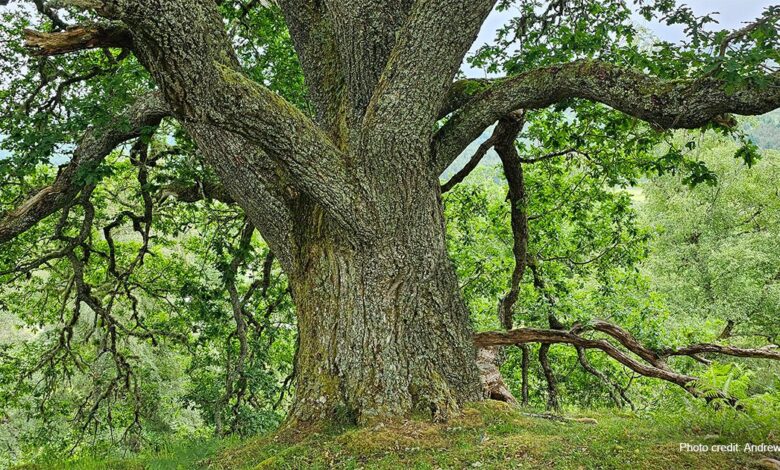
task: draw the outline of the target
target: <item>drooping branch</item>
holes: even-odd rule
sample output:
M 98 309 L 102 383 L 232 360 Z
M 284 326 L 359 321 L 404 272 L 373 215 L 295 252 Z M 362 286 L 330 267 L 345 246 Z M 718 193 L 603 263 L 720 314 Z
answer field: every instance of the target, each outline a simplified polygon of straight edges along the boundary
M 644 346 L 632 335 L 626 330 L 615 324 L 600 320 L 592 320 L 586 324 L 576 325 L 571 331 L 575 333 L 591 329 L 597 331 L 607 334 L 619 341 L 621 345 L 647 362 L 660 369 L 668 369 L 668 366 L 664 360 L 659 354 Z
M 695 377 L 656 368 L 636 360 L 607 341 L 602 339 L 588 339 L 567 331 L 552 330 L 529 328 L 520 328 L 504 332 L 483 332 L 475 335 L 475 344 L 479 347 L 502 345 L 525 344 L 531 343 L 554 344 L 560 343 L 580 346 L 586 349 L 598 349 L 604 352 L 617 361 L 644 376 L 662 379 L 688 389 L 688 384 L 696 380 Z
M 87 49 L 102 48 L 114 48 L 131 49 L 133 44 L 132 37 L 127 29 L 121 25 L 111 24 L 98 24 L 94 25 L 84 25 L 71 28 L 64 31 L 49 33 L 28 29 L 24 30 L 25 40 L 25 45 L 31 54 L 37 56 L 49 56 L 65 54 Z
M 239 422 L 239 412 L 247 387 L 246 367 L 249 351 L 249 347 L 247 335 L 247 314 L 244 307 L 244 303 L 239 295 L 236 285 L 236 278 L 240 267 L 251 248 L 252 235 L 255 229 L 251 224 L 246 223 L 241 231 L 236 256 L 232 259 L 225 277 L 225 282 L 230 298 L 231 305 L 236 326 L 234 335 L 239 343 L 239 352 L 234 365 L 230 365 L 230 352 L 232 348 L 228 343 L 228 361 L 225 380 L 225 393 L 220 400 L 220 405 L 225 406 L 235 395 L 235 402 L 232 408 L 233 420 L 231 427 L 231 432 L 235 432 Z M 222 431 L 219 425 L 217 429 L 219 435 Z
M 550 329 L 521 328 L 503 332 L 484 332 L 475 334 L 475 344 L 480 348 L 493 347 L 503 345 L 536 343 L 545 344 L 568 344 L 584 350 L 591 349 L 601 350 L 617 361 L 640 375 L 664 380 L 676 384 L 696 396 L 702 396 L 695 386 L 696 377 L 675 372 L 666 363 L 665 359 L 671 356 L 688 356 L 696 360 L 699 354 L 711 353 L 737 357 L 744 357 L 780 360 L 780 352 L 770 348 L 747 349 L 715 344 L 699 344 L 655 352 L 643 345 L 626 330 L 618 326 L 604 321 L 599 320 L 588 324 L 576 325 L 569 331 Z M 583 337 L 581 333 L 589 330 L 601 332 L 624 346 L 647 362 L 641 362 L 614 345 L 608 339 L 594 339 Z
M 117 146 L 129 140 L 140 136 L 145 129 L 159 124 L 160 120 L 168 114 L 168 110 L 157 93 L 152 93 L 138 99 L 125 113 L 113 119 L 105 126 L 95 127 L 88 130 L 75 150 L 70 163 L 61 170 L 52 184 L 40 190 L 14 210 L 0 218 L 0 244 L 8 241 L 29 229 L 39 221 L 64 207 L 72 201 L 84 187 L 83 175 L 100 164 Z
M 767 77 L 769 83 L 762 86 L 755 85 L 749 80 L 735 88 L 714 77 L 704 77 L 693 80 L 666 80 L 597 60 L 582 60 L 564 64 L 541 68 L 509 78 L 501 79 L 466 103 L 437 133 L 434 140 L 434 165 L 436 169 L 446 168 L 462 151 L 465 147 L 502 116 L 516 109 L 538 109 L 573 98 L 580 98 L 599 102 L 662 129 L 685 128 L 699 128 L 711 122 L 726 124 L 733 122 L 726 114 L 753 115 L 762 114 L 780 107 L 780 78 L 777 74 Z
M 525 123 L 524 112 L 513 112 L 502 118 L 496 128 L 497 137 L 495 148 L 502 162 L 503 169 L 509 188 L 508 198 L 510 203 L 510 215 L 513 238 L 513 252 L 515 265 L 513 269 L 508 292 L 499 302 L 499 317 L 505 329 L 511 329 L 513 325 L 513 308 L 518 298 L 520 285 L 526 269 L 529 234 L 527 212 L 526 208 L 525 181 L 522 166 L 515 142 Z
M 512 232 L 514 241 L 513 249 L 515 264 L 507 293 L 498 303 L 497 316 L 502 327 L 509 331 L 513 326 L 513 308 L 518 298 L 519 289 L 526 266 L 528 240 L 527 219 L 525 212 L 525 185 L 515 141 L 525 122 L 523 112 L 516 112 L 502 118 L 490 139 L 483 144 L 467 166 L 454 177 L 443 187 L 443 191 L 461 181 L 473 168 L 491 146 L 495 147 L 504 165 L 504 169 L 509 185 L 509 194 Z M 478 359 L 493 358 L 491 363 L 478 363 L 486 396 L 516 405 L 517 401 L 511 393 L 500 375 L 499 366 L 503 358 L 498 352 L 499 348 L 478 349 Z M 557 407 L 557 402 L 554 379 L 546 358 L 547 350 L 540 350 L 540 356 L 550 389 L 550 404 Z M 522 399 L 525 406 L 528 402 L 528 366 L 530 350 L 526 347 L 521 350 L 523 354 L 522 385 Z
M 491 136 L 481 144 L 464 167 L 449 179 L 441 188 L 442 193 L 447 192 L 460 183 L 477 167 L 486 154 L 491 148 L 495 147 L 498 153 L 499 137 L 507 131 L 499 129 L 500 122 Z M 553 152 L 531 158 L 522 157 L 514 150 L 509 149 L 517 156 L 511 158 L 522 164 L 533 164 L 562 156 L 581 155 L 588 159 L 588 154 L 572 148 Z M 513 145 L 514 140 L 504 139 L 503 146 Z M 523 114 L 519 111 L 508 114 L 508 116 Z

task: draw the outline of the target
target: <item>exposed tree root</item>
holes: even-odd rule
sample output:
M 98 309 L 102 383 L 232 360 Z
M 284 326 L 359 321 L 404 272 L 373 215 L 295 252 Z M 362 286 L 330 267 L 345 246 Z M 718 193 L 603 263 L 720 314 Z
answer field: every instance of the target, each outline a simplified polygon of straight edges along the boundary
M 533 413 L 521 412 L 522 415 L 534 418 L 545 419 L 564 422 L 575 422 L 589 424 L 598 424 L 597 420 L 593 418 L 573 418 L 551 413 Z

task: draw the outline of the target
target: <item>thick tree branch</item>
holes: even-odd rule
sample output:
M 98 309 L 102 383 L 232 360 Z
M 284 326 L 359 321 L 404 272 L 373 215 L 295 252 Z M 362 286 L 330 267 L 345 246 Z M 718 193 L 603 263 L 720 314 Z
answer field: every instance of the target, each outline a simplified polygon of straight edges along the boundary
M 30 228 L 41 220 L 68 205 L 84 187 L 83 174 L 100 164 L 117 146 L 126 141 L 140 136 L 144 130 L 156 125 L 168 114 L 168 110 L 157 93 L 152 93 L 138 99 L 124 114 L 115 118 L 105 126 L 92 128 L 87 131 L 74 152 L 70 163 L 60 171 L 53 183 L 39 191 L 16 209 L 0 218 L 0 243 L 7 242 Z
M 439 111 L 438 118 L 441 119 L 461 108 L 476 95 L 493 85 L 494 81 L 490 79 L 462 79 L 454 82 L 450 88 Z
M 581 98 L 599 102 L 663 129 L 701 127 L 711 122 L 730 123 L 726 114 L 753 115 L 762 114 L 780 107 L 780 75 L 769 76 L 769 84 L 759 87 L 747 82 L 731 90 L 723 80 L 709 77 L 692 80 L 665 80 L 596 60 L 583 60 L 566 64 L 540 68 L 514 77 L 497 80 L 494 85 L 473 98 L 440 129 L 434 139 L 434 166 L 437 171 L 445 169 L 461 152 L 489 126 L 502 116 L 515 109 L 538 109 L 573 98 Z
M 98 48 L 115 48 L 132 49 L 132 37 L 127 29 L 119 25 L 112 24 L 108 25 L 87 25 L 71 28 L 64 31 L 51 33 L 41 32 L 30 29 L 24 30 L 25 44 L 31 54 L 37 56 L 50 56 L 64 54 L 82 50 Z
M 321 129 L 303 113 L 277 94 L 243 74 L 222 23 L 222 19 L 215 3 L 192 0 L 173 0 L 161 3 L 153 1 L 105 0 L 103 6 L 128 26 L 134 37 L 135 55 L 150 72 L 176 117 L 183 123 L 201 149 L 206 152 L 214 138 L 220 139 L 209 127 L 226 134 L 238 135 L 249 144 L 256 145 L 273 164 L 272 173 L 287 181 L 294 191 L 286 192 L 287 200 L 295 199 L 297 190 L 320 204 L 335 223 L 345 229 L 345 233 L 363 239 L 368 238 L 372 232 L 371 211 L 367 209 L 356 176 L 347 169 L 347 158 Z M 214 165 L 224 156 L 214 153 L 209 158 Z
M 476 38 L 481 26 L 495 4 L 495 0 L 417 0 L 414 5 L 404 26 L 398 33 L 398 39 L 385 69 L 375 91 L 366 115 L 366 122 L 372 127 L 381 127 L 393 122 L 400 132 L 413 139 L 429 135 L 431 125 L 437 118 L 447 93 L 466 53 Z
M 309 97 L 315 107 L 317 122 L 328 131 L 335 142 L 345 143 L 342 104 L 345 100 L 344 94 L 343 77 L 339 60 L 334 60 L 337 56 L 337 45 L 322 2 L 313 0 L 281 0 L 279 4 L 281 8 L 303 71 Z
M 201 143 L 198 149 L 204 160 L 215 172 L 224 188 L 224 192 L 217 187 L 211 188 L 211 194 L 220 198 L 229 197 L 241 207 L 286 268 L 291 267 L 291 241 L 293 225 L 288 195 L 295 190 L 288 187 L 278 175 L 278 169 L 268 157 L 257 146 L 241 136 L 223 130 L 210 125 L 190 123 L 188 130 L 201 138 Z
M 593 320 L 585 324 L 575 326 L 572 330 L 574 334 L 591 329 L 604 333 L 616 339 L 627 349 L 655 367 L 662 369 L 668 369 L 668 366 L 660 355 L 641 344 L 636 338 L 627 331 L 619 326 L 602 320 Z
M 364 196 L 356 174 L 349 171 L 346 157 L 334 144 L 327 135 L 299 110 L 265 87 L 247 79 L 239 72 L 223 68 L 224 80 L 220 86 L 224 94 L 215 113 L 209 115 L 209 122 L 226 131 L 233 131 L 249 142 L 260 147 L 288 176 L 289 184 L 308 195 L 321 204 L 332 218 L 348 233 L 362 239 L 371 239 L 374 225 L 372 211 L 367 206 L 368 197 Z
M 347 123 L 350 128 L 355 128 L 363 116 L 390 55 L 396 43 L 396 35 L 406 20 L 414 0 L 385 0 L 381 2 L 361 0 L 323 0 L 335 40 L 348 103 Z
M 475 342 L 478 347 L 486 347 L 490 346 L 534 343 L 551 344 L 563 343 L 582 347 L 586 349 L 598 349 L 604 352 L 617 361 L 644 376 L 662 379 L 676 384 L 688 390 L 688 384 L 696 380 L 694 376 L 689 376 L 653 367 L 636 360 L 607 341 L 602 339 L 597 340 L 584 338 L 566 331 L 537 329 L 533 328 L 521 328 L 503 332 L 484 332 L 475 334 Z

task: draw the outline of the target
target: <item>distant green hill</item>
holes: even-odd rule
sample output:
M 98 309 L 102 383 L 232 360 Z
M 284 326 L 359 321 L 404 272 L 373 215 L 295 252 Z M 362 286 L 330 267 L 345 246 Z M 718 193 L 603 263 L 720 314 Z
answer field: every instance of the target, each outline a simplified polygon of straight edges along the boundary
M 758 117 L 746 118 L 743 125 L 744 129 L 755 143 L 760 147 L 766 149 L 780 149 L 780 109 L 774 111 Z

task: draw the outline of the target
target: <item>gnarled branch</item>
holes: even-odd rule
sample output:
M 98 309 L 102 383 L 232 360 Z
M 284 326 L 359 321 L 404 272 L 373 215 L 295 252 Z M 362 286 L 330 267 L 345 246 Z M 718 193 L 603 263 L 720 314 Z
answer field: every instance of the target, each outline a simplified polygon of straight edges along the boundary
M 762 114 L 780 107 L 780 77 L 776 74 L 768 77 L 770 84 L 759 87 L 748 81 L 731 90 L 724 81 L 713 77 L 704 77 L 694 80 L 665 80 L 596 60 L 582 60 L 564 64 L 540 68 L 514 77 L 496 80 L 495 84 L 473 98 L 438 131 L 434 143 L 434 165 L 436 169 L 444 169 L 487 127 L 509 112 L 516 109 L 538 109 L 573 98 L 581 98 L 599 102 L 663 129 L 684 128 L 698 128 L 714 121 L 722 123 L 732 122 L 726 114 L 754 115 Z
M 85 186 L 82 177 L 84 172 L 99 165 L 117 146 L 129 140 L 140 136 L 145 129 L 157 125 L 163 117 L 168 116 L 168 110 L 157 93 L 151 93 L 140 98 L 123 114 L 115 118 L 105 126 L 91 128 L 85 134 L 74 152 L 70 163 L 61 170 L 52 184 L 42 189 L 14 210 L 0 218 L 0 244 L 8 241 L 29 229 L 39 221 L 68 205 Z
M 526 270 L 529 233 L 526 205 L 526 199 L 525 180 L 519 154 L 515 145 L 515 140 L 525 124 L 525 117 L 523 111 L 511 113 L 502 118 L 496 128 L 496 143 L 495 148 L 502 162 L 503 170 L 509 187 L 508 196 L 510 204 L 510 214 L 513 237 L 513 252 L 515 265 L 513 269 L 508 292 L 500 301 L 498 309 L 500 321 L 506 329 L 511 329 L 513 325 L 513 308 L 518 298 L 520 284 Z
M 550 329 L 522 328 L 501 332 L 484 332 L 475 334 L 475 343 L 478 348 L 485 348 L 503 345 L 539 343 L 543 345 L 556 344 L 568 344 L 583 349 L 599 349 L 617 361 L 640 375 L 664 380 L 676 384 L 695 396 L 703 396 L 695 387 L 696 377 L 675 372 L 666 364 L 665 359 L 670 356 L 687 356 L 697 359 L 698 354 L 713 353 L 738 357 L 747 357 L 780 360 L 780 351 L 776 351 L 771 348 L 748 349 L 712 344 L 701 344 L 655 352 L 644 346 L 626 330 L 616 325 L 601 320 L 597 320 L 588 324 L 575 326 L 569 331 Z M 606 334 L 649 363 L 640 362 L 605 339 L 591 339 L 582 336 L 578 333 L 589 330 L 595 330 Z

